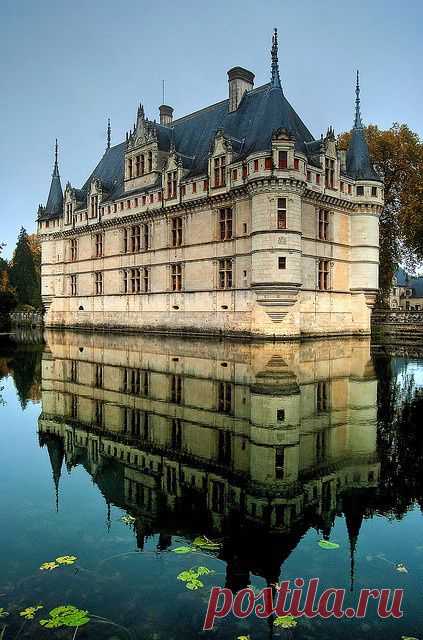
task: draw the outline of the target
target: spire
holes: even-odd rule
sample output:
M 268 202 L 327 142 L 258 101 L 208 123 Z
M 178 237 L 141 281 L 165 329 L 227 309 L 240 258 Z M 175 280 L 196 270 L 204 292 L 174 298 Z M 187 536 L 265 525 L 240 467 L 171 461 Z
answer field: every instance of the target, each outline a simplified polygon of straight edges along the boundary
M 360 111 L 360 95 L 359 74 L 359 70 L 357 70 L 356 75 L 356 98 L 355 105 L 356 103 L 355 111 L 355 115 L 354 128 L 358 129 L 363 128 Z
M 58 142 L 56 138 L 55 145 L 55 154 L 53 171 L 50 189 L 46 206 L 43 214 L 52 217 L 57 217 L 63 214 L 63 196 L 58 165 Z
M 107 137 L 107 145 L 106 150 L 110 149 L 111 143 L 111 129 L 110 118 L 108 118 Z
M 50 461 L 55 489 L 56 503 L 56 511 L 59 512 L 59 486 L 64 455 L 64 449 L 62 440 L 59 438 L 49 434 L 46 444 Z
M 272 39 L 271 60 L 272 60 L 271 69 L 271 86 L 274 88 L 278 88 L 282 89 L 279 71 L 278 58 L 278 41 L 277 30 L 275 27 Z
M 357 70 L 356 83 L 355 118 L 350 143 L 347 151 L 346 162 L 346 174 L 356 180 L 360 180 L 381 181 L 373 166 L 370 156 L 360 112 L 360 94 L 359 73 Z

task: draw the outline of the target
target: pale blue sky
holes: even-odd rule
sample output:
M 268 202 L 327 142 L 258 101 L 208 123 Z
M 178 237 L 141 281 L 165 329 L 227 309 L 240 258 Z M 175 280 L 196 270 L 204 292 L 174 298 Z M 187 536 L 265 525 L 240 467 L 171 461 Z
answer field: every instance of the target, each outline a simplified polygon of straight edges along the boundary
M 166 102 L 175 108 L 175 118 L 227 97 L 227 69 L 239 64 L 256 73 L 256 86 L 269 80 L 270 71 L 269 53 L 273 26 L 279 28 L 279 52 L 281 76 L 285 94 L 316 138 L 332 124 L 337 132 L 350 128 L 353 120 L 355 68 L 361 71 L 363 119 L 387 128 L 395 121 L 406 122 L 423 137 L 422 44 L 423 4 L 422 0 L 370 0 L 319 0 L 265 0 L 231 0 L 138 2 L 35 0 L 0 0 L 0 240 L 7 241 L 6 256 L 12 252 L 20 225 L 34 231 L 37 205 L 46 201 L 50 182 L 55 137 L 59 138 L 62 187 L 68 179 L 77 187 L 83 183 L 105 150 L 107 116 L 112 120 L 112 143 L 121 142 L 134 120 L 138 103 L 143 101 L 147 117 L 158 118 L 158 107 L 162 100 L 162 79 L 166 79 Z

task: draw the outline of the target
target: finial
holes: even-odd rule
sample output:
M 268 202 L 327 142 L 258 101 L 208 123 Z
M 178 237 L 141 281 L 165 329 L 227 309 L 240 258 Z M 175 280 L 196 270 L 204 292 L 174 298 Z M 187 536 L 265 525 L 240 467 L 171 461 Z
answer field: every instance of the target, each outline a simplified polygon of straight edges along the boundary
M 111 129 L 110 118 L 108 118 L 107 137 L 107 145 L 106 150 L 110 149 L 111 143 Z
M 278 59 L 278 41 L 277 30 L 275 27 L 272 39 L 271 60 L 272 60 L 271 69 L 271 83 L 272 87 L 281 88 L 281 84 L 279 72 Z
M 359 76 L 359 72 L 357 69 L 356 76 L 356 98 L 355 105 L 356 103 L 355 111 L 355 115 L 354 128 L 362 128 L 362 124 L 360 110 L 360 91 Z
M 59 176 L 58 161 L 58 141 L 56 137 L 55 144 L 55 158 L 53 172 L 52 176 Z

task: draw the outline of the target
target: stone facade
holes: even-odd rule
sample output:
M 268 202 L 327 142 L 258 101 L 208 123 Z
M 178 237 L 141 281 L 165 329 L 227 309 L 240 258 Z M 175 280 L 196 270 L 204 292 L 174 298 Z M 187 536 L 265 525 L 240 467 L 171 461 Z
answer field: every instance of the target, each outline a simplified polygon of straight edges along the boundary
M 229 72 L 230 99 L 179 120 L 172 120 L 172 109 L 162 104 L 160 125 L 147 119 L 140 105 L 136 124 L 124 143 L 110 148 L 110 133 L 106 152 L 81 190 L 67 184 L 60 208 L 53 201 L 58 192 L 57 157 L 48 206 L 39 208 L 38 229 L 42 246 L 42 296 L 46 311 L 45 322 L 48 327 L 82 327 L 273 337 L 312 335 L 367 334 L 370 330 L 370 316 L 378 286 L 378 219 L 383 203 L 383 186 L 372 170 L 360 171 L 354 154 L 360 155 L 354 135 L 365 145 L 360 118 L 354 125 L 352 146 L 346 153 L 338 148 L 332 128 L 316 142 L 288 103 L 281 89 L 277 64 L 277 43 L 275 35 L 272 51 L 272 82 L 254 90 L 252 73 L 238 67 Z M 249 119 L 254 116 L 259 124 L 253 131 Z

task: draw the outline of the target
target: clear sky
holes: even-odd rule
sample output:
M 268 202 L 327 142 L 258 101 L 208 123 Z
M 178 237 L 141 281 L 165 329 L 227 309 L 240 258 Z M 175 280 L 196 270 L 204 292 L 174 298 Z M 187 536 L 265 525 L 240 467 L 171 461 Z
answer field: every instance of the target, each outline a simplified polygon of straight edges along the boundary
M 227 97 L 227 69 L 239 64 L 256 73 L 256 86 L 269 81 L 271 34 L 275 25 L 279 31 L 279 55 L 281 76 L 285 94 L 316 138 L 332 124 L 337 132 L 351 128 L 353 117 L 355 69 L 360 68 L 363 119 L 387 128 L 395 121 L 405 122 L 423 138 L 422 42 L 423 0 L 300 0 L 209 0 L 201 3 L 184 0 L 139 1 L 83 0 L 0 0 L 0 240 L 7 241 L 6 256 L 11 255 L 20 225 L 33 232 L 38 204 L 46 202 L 52 170 L 54 139 L 59 138 L 62 187 L 68 180 L 75 186 L 81 186 L 99 160 L 105 148 L 107 117 L 112 119 L 112 143 L 120 142 L 134 121 L 139 101 L 144 104 L 147 117 L 158 119 L 158 108 L 162 100 L 162 79 L 166 80 L 166 102 L 175 108 L 175 118 Z

